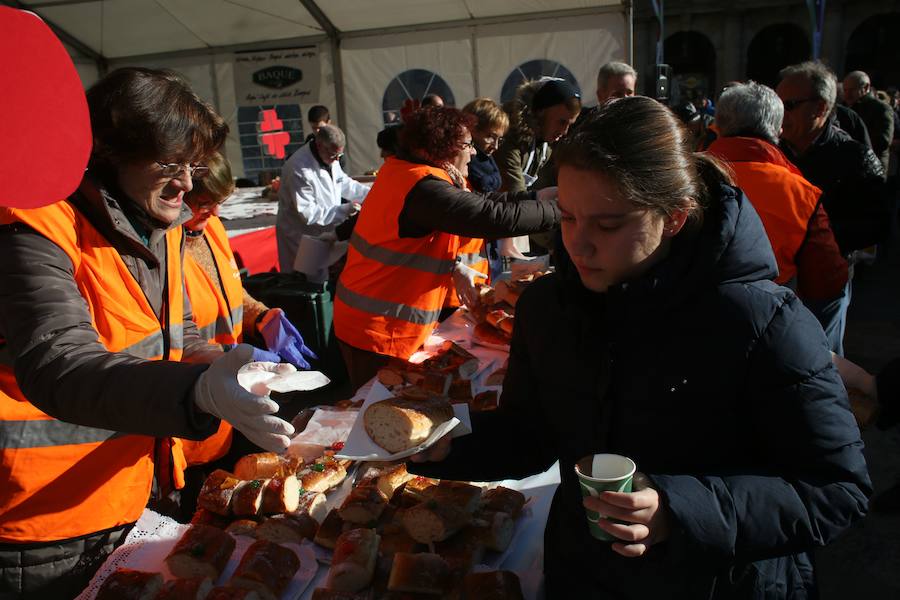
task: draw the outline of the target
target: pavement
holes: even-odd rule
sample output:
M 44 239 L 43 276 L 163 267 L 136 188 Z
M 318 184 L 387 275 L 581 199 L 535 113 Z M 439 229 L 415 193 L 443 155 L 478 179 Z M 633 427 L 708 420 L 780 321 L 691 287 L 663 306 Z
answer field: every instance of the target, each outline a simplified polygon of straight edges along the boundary
M 893 514 L 870 513 L 862 520 L 854 525 L 833 543 L 816 553 L 816 563 L 822 600 L 877 600 L 900 599 L 900 511 Z M 900 356 L 900 244 L 895 241 L 894 246 L 885 252 L 886 258 L 859 270 L 855 278 L 844 344 L 846 357 L 867 369 L 871 373 L 876 373 L 891 359 Z M 862 432 L 866 447 L 865 453 L 875 490 L 873 498 L 900 481 L 900 425 L 884 431 L 872 426 Z

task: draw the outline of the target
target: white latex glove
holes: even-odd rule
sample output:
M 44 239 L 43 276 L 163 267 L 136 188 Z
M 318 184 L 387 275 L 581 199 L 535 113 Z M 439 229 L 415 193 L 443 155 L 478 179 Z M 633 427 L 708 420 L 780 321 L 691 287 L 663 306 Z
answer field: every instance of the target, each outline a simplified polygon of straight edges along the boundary
M 537 191 L 536 196 L 538 201 L 542 202 L 546 202 L 550 201 L 555 202 L 558 200 L 558 187 L 554 186 L 550 186 L 552 187 L 543 188 Z
M 470 308 L 474 307 L 478 303 L 479 295 L 475 287 L 476 279 L 486 279 L 486 275 L 460 262 L 457 262 L 452 273 L 452 277 L 457 294 L 461 303 Z
M 290 444 L 289 436 L 294 433 L 294 428 L 290 423 L 274 415 L 280 406 L 270 398 L 253 394 L 247 391 L 238 383 L 237 376 L 239 369 L 253 360 L 253 347 L 246 344 L 240 344 L 211 364 L 195 383 L 194 390 L 195 403 L 198 409 L 228 422 L 236 429 L 240 431 L 252 442 L 266 450 L 274 452 L 283 452 Z

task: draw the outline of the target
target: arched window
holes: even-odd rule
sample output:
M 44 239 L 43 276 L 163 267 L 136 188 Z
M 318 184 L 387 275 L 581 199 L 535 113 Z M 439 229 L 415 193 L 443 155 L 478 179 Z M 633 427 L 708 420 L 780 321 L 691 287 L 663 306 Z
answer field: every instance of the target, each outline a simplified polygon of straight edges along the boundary
M 900 27 L 900 13 L 895 12 L 870 17 L 861 23 L 852 33 L 848 42 L 844 73 L 837 74 L 839 79 L 848 72 L 855 70 L 865 71 L 870 77 L 873 86 L 877 89 L 900 85 L 900 49 L 895 41 L 897 32 Z
M 707 36 L 694 30 L 675 33 L 666 38 L 664 45 L 664 60 L 672 69 L 672 79 L 670 87 L 670 96 L 673 105 L 698 100 L 703 97 L 714 98 L 716 94 L 716 53 L 713 45 Z
M 570 70 L 560 63 L 545 59 L 539 59 L 526 62 L 515 68 L 507 77 L 501 89 L 501 104 L 514 99 L 517 88 L 526 81 L 539 79 L 546 76 L 564 79 L 574 86 L 580 93 L 581 89 L 575 77 Z
M 427 94 L 436 94 L 442 98 L 446 106 L 455 106 L 455 98 L 449 86 L 443 78 L 431 71 L 423 69 L 412 69 L 403 72 L 396 76 L 388 85 L 383 96 L 382 107 L 384 124 L 388 124 L 399 120 L 400 111 L 406 100 L 422 100 Z
M 805 61 L 811 57 L 811 49 L 808 36 L 799 26 L 789 23 L 782 23 L 768 26 L 759 31 L 750 42 L 747 53 L 747 77 L 774 88 L 779 83 L 779 73 L 785 66 Z

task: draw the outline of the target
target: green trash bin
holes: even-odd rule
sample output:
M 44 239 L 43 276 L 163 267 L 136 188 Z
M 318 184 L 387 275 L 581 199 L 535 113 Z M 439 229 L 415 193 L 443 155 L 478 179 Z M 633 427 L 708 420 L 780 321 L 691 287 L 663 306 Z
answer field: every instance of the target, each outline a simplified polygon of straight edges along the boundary
M 322 283 L 309 282 L 302 273 L 261 273 L 247 277 L 244 281 L 244 288 L 254 297 L 268 306 L 281 308 L 290 320 L 300 332 L 307 346 L 317 354 L 319 361 L 311 361 L 312 365 L 326 374 L 332 381 L 339 383 L 347 380 L 346 369 L 333 330 L 333 304 L 334 284 L 330 282 Z

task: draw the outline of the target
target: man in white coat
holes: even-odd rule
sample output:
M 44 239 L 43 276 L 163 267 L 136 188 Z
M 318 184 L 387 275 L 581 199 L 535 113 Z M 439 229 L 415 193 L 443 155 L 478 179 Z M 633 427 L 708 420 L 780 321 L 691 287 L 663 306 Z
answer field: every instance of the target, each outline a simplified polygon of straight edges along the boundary
M 346 252 L 346 242 L 338 242 L 334 229 L 359 211 L 360 206 L 370 187 L 357 182 L 344 173 L 339 163 L 345 144 L 345 136 L 337 126 L 324 125 L 317 132 L 315 138 L 295 152 L 283 165 L 279 193 L 279 205 L 276 223 L 276 234 L 280 267 L 281 272 L 301 271 L 307 274 L 311 280 L 322 281 L 327 277 L 327 269 Z

